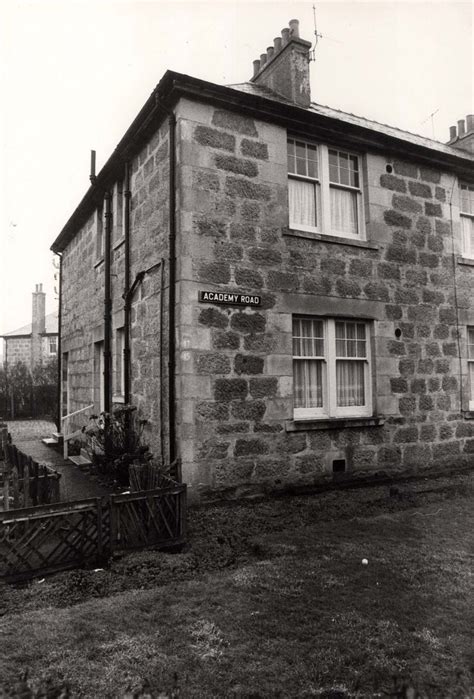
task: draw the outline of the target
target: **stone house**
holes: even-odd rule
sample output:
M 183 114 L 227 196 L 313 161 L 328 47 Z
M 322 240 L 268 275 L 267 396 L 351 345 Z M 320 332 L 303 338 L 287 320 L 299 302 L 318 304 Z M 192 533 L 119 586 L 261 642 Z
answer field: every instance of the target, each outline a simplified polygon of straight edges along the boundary
M 32 295 L 32 319 L 31 323 L 1 336 L 4 342 L 3 352 L 4 366 L 7 369 L 19 362 L 23 363 L 32 371 L 36 367 L 44 364 L 56 358 L 58 347 L 58 311 L 45 315 L 45 301 L 46 295 L 42 288 L 42 284 L 37 284 Z
M 63 378 L 63 415 L 91 404 L 108 411 L 117 403 L 134 403 L 148 420 L 148 439 L 156 455 L 166 462 L 180 461 L 181 474 L 196 501 L 216 493 L 240 495 L 343 478 L 469 466 L 474 462 L 474 116 L 458 122 L 447 145 L 311 102 L 309 77 L 311 44 L 300 38 L 296 19 L 255 63 L 251 81 L 226 87 L 167 71 L 108 160 L 54 242 L 52 250 L 61 256 L 61 355 Z

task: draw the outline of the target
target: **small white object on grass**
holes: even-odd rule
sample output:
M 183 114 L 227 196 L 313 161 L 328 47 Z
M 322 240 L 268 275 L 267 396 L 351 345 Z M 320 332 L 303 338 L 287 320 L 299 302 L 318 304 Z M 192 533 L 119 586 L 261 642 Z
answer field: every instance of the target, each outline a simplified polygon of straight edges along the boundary
M 362 565 L 368 565 L 368 559 L 364 558 L 363 560 L 362 558 Z

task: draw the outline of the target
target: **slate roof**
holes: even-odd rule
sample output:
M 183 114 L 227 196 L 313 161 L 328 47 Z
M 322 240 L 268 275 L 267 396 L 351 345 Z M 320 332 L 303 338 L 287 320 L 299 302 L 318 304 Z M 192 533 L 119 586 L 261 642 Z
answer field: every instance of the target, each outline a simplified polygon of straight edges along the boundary
M 58 334 L 58 310 L 45 316 L 45 330 L 43 334 Z M 11 337 L 20 336 L 31 335 L 32 329 L 32 325 L 30 322 L 29 324 L 10 332 L 4 334 L 2 337 L 6 338 Z
M 385 124 L 323 105 L 312 102 L 307 111 L 341 121 L 372 130 L 376 132 L 402 140 L 412 144 L 429 148 L 440 153 L 464 157 L 471 160 L 474 165 L 474 153 L 447 145 L 435 140 Z M 233 89 L 287 104 L 293 104 L 288 99 L 266 87 L 247 82 L 227 86 Z

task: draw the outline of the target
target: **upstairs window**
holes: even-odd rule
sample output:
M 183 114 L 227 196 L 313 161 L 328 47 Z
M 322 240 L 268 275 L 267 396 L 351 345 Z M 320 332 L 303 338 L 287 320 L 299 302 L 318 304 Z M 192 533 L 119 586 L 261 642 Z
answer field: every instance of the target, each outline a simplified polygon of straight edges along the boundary
M 342 320 L 328 318 L 294 317 L 293 323 L 294 418 L 307 418 L 348 417 L 367 416 L 371 414 L 371 393 L 369 327 L 365 321 Z
M 331 226 L 331 232 L 336 235 L 351 237 L 359 236 L 358 211 L 358 197 L 360 193 L 359 184 L 359 162 L 357 156 L 340 151 L 328 149 L 329 163 Z
M 49 355 L 56 355 L 57 353 L 57 337 L 53 336 L 50 336 L 48 340 L 48 345 Z
M 120 181 L 115 184 L 113 194 L 113 214 L 112 241 L 114 245 L 121 241 L 123 238 L 123 210 L 124 206 L 123 187 L 123 183 Z
M 124 393 L 124 340 L 125 334 L 124 328 L 119 328 L 116 330 L 115 353 L 115 384 L 114 397 L 123 397 Z
M 331 148 L 321 144 L 316 145 L 305 141 L 290 138 L 287 142 L 289 193 L 289 217 L 290 227 L 294 229 L 349 238 L 363 239 L 362 198 L 360 167 L 360 157 L 355 154 Z
M 468 366 L 469 388 L 469 409 L 474 411 L 474 327 L 467 327 L 467 346 Z
M 96 211 L 96 258 L 99 260 L 103 258 L 104 254 L 104 244 L 103 209 L 102 204 Z
M 460 213 L 462 237 L 462 245 L 463 255 L 470 258 L 474 258 L 474 184 L 460 183 Z
M 300 141 L 289 139 L 288 144 L 289 201 L 290 217 L 290 224 L 306 229 L 317 229 L 319 217 L 318 211 L 320 198 L 319 191 L 318 162 L 318 151 L 316 146 Z

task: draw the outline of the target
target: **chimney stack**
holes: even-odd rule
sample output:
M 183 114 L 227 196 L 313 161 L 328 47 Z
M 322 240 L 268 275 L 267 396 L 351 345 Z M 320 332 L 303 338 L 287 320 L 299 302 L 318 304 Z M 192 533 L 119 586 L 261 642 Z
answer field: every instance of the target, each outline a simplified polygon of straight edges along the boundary
M 450 126 L 450 136 L 448 144 L 457 148 L 474 153 L 474 115 L 470 114 L 464 119 L 458 120 L 457 126 Z
M 31 365 L 32 369 L 41 363 L 42 357 L 42 335 L 45 331 L 45 294 L 42 289 L 42 284 L 35 284 L 35 290 L 32 295 L 32 321 L 31 344 Z
M 266 52 L 260 55 L 260 60 L 254 61 L 254 74 L 251 81 L 258 85 L 263 85 L 298 105 L 307 108 L 311 103 L 309 69 L 311 42 L 299 38 L 299 20 L 291 20 L 288 26 L 281 31 L 281 36 L 274 39 L 273 46 L 267 47 Z

